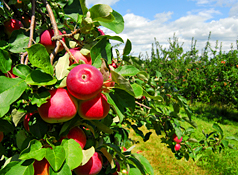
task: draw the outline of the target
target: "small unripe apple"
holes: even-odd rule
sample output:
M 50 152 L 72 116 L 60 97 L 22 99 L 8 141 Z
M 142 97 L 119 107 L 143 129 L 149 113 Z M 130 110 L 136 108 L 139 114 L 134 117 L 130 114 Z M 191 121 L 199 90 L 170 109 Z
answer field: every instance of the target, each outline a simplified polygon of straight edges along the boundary
M 34 164 L 33 162 L 34 171 L 34 175 L 49 175 L 49 166 L 50 166 L 48 161 L 44 158 L 45 159 L 43 159 L 40 161 L 35 160 Z
M 2 131 L 0 131 L 0 141 L 1 143 L 4 137 L 4 135 Z
M 40 43 L 46 47 L 48 53 L 54 52 L 53 51 L 56 46 L 56 41 L 52 41 L 51 39 L 54 35 L 54 30 L 52 29 L 49 29 L 45 30 L 45 31 L 41 33 L 40 38 L 40 42 L 38 43 Z M 61 45 L 59 49 L 59 51 L 61 51 L 65 48 L 60 44 Z M 59 35 L 63 35 L 62 34 L 59 30 Z M 62 39 L 65 43 L 65 38 L 63 38 Z
M 73 128 L 72 128 L 66 136 L 67 137 L 62 137 L 64 138 L 73 139 L 78 143 L 79 143 L 82 149 L 85 147 L 87 140 L 86 135 L 82 129 L 77 126 Z
M 179 151 L 181 147 L 182 146 L 178 143 L 176 143 L 175 148 L 174 147 L 175 151 Z
M 181 137 L 179 140 L 176 134 L 173 134 L 173 140 L 177 143 L 181 143 L 183 138 Z
M 91 65 L 86 64 L 82 64 L 73 68 L 69 73 L 66 80 L 68 90 L 70 93 L 71 94 L 78 99 L 83 100 L 85 100 L 90 99 L 94 97 L 99 93 L 100 93 L 102 88 L 103 82 L 103 76 L 99 70 L 93 66 Z
M 86 56 L 81 53 L 79 48 L 71 48 L 73 49 L 69 49 L 69 50 L 75 58 L 77 61 L 81 60 L 85 62 L 85 64 L 87 64 L 91 65 L 92 63 L 91 57 L 90 56 Z M 70 59 L 71 63 L 69 64 L 73 64 L 73 63 Z
M 78 112 L 81 117 L 87 120 L 100 120 L 106 117 L 110 109 L 110 105 L 107 101 L 106 96 L 101 93 L 100 92 L 97 96 L 92 99 L 87 100 L 79 102 L 79 107 Z
M 96 175 L 101 171 L 103 163 L 103 160 L 100 154 L 96 152 L 94 154 L 85 165 L 81 166 L 79 166 L 75 169 L 74 170 L 75 174 L 78 175 Z
M 5 32 L 8 36 L 9 38 L 10 36 L 11 35 L 13 31 L 20 29 L 22 26 L 23 28 L 23 24 L 21 23 L 22 22 L 16 19 L 11 19 L 7 21 L 4 23 L 4 30 Z
M 47 103 L 42 104 L 38 109 L 38 111 L 41 117 L 45 122 L 50 123 L 58 123 L 65 122 L 71 119 L 76 115 L 78 108 L 78 103 L 76 99 L 70 95 L 68 91 L 65 89 L 54 89 L 49 91 L 51 96 Z

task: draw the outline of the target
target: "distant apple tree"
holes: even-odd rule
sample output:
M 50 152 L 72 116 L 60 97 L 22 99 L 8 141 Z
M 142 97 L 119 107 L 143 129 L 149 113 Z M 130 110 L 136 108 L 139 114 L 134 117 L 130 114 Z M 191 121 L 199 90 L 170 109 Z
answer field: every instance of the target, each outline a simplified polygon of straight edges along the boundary
M 210 133 L 204 133 L 204 139 L 198 140 L 190 137 L 197 125 L 191 119 L 192 113 L 185 99 L 178 94 L 175 87 L 162 81 L 161 73 L 156 70 L 156 77 L 152 76 L 136 67 L 143 66 L 138 58 L 131 55 L 132 45 L 129 39 L 125 41 L 119 36 L 105 35 L 100 25 L 118 34 L 124 30 L 124 22 L 123 17 L 109 6 L 104 4 L 96 4 L 90 8 L 86 7 L 85 0 L 43 0 L 39 1 L 31 0 L 1 0 L 0 5 L 0 143 L 0 174 L 10 175 L 14 174 L 21 175 L 46 174 L 54 175 L 69 174 L 83 175 L 102 174 L 131 174 L 154 174 L 153 169 L 147 159 L 140 154 L 133 153 L 133 141 L 129 136 L 129 132 L 133 130 L 146 141 L 150 139 L 150 135 L 154 132 L 162 137 L 162 141 L 172 150 L 178 159 L 190 157 L 195 160 L 202 151 L 207 149 L 218 150 L 230 146 L 228 140 L 234 137 L 224 138 L 222 130 L 218 124 L 213 125 L 214 131 Z M 110 41 L 117 42 L 124 45 L 124 49 L 120 52 Z M 185 128 L 181 125 L 187 121 L 192 127 Z M 182 109 L 187 113 L 187 117 L 181 117 L 180 113 Z M 142 131 L 142 125 L 148 130 Z

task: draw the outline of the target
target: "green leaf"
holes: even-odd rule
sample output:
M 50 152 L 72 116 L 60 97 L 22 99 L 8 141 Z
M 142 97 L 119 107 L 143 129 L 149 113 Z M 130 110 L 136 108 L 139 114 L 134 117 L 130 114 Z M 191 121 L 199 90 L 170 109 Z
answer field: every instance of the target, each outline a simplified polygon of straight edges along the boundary
M 99 39 L 105 38 L 114 40 L 124 43 L 123 39 L 119 36 L 103 35 L 99 36 L 96 38 Z
M 10 55 L 7 51 L 0 49 L 0 70 L 4 73 L 6 73 L 11 70 L 12 59 L 11 61 L 10 56 Z
M 26 149 L 21 152 L 19 159 L 23 160 L 32 159 L 37 159 L 35 160 L 40 161 L 45 157 L 46 153 L 46 148 L 43 148 L 43 146 L 40 141 L 36 140 L 31 140 L 33 141 L 30 141 L 29 145 Z
M 10 51 L 14 53 L 16 53 L 25 52 L 25 48 L 29 47 L 28 46 L 29 40 L 29 35 L 28 37 L 25 33 L 25 30 L 21 29 L 13 31 L 9 40 L 10 45 L 11 43 L 11 47 Z
M 83 154 L 82 149 L 79 143 L 78 144 L 75 140 L 71 139 L 68 140 L 64 139 L 61 144 L 64 148 L 66 156 L 66 163 L 69 167 L 72 170 L 78 167 L 81 163 L 83 159 Z
M 238 138 L 237 138 L 233 136 L 227 136 L 225 139 L 238 141 Z
M 95 153 L 95 149 L 92 145 L 92 147 L 86 150 L 81 151 L 83 152 L 83 157 L 81 166 L 85 165 L 94 154 Z
M 19 125 L 18 124 L 21 120 L 26 114 L 26 112 L 22 112 L 17 110 L 18 109 L 13 109 L 11 113 L 12 120 L 15 126 Z
M 123 55 L 129 55 L 131 51 L 132 47 L 132 46 L 131 42 L 128 38 L 127 41 L 123 51 Z
M 66 154 L 63 146 L 55 146 L 55 147 L 51 149 L 49 148 L 46 149 L 46 155 L 45 157 L 50 164 L 54 171 L 58 171 L 62 166 L 66 158 Z
M 138 84 L 135 83 L 131 85 L 133 89 L 135 96 L 135 98 L 140 98 L 143 94 L 143 88 Z
M 78 15 L 85 15 L 87 11 L 87 9 L 85 5 L 85 0 L 75 0 L 70 2 L 64 7 L 64 11 L 67 16 L 75 20 L 76 22 L 78 19 Z
M 148 81 L 148 80 L 150 76 L 147 72 L 143 71 L 141 71 L 137 73 L 137 77 L 140 79 L 147 81 Z
M 117 106 L 115 102 L 114 101 L 111 96 L 113 94 L 109 93 L 111 94 L 106 93 L 105 95 L 107 96 L 107 100 L 108 102 L 117 114 L 120 120 L 120 124 L 122 122 L 125 116 L 123 114 Z
M 128 157 L 129 160 L 135 165 L 136 165 L 136 166 L 140 171 L 139 175 L 140 174 L 146 175 L 143 165 L 136 159 L 137 158 L 132 157 Z M 131 174 L 131 169 L 130 172 L 129 174 Z
M 35 105 L 36 103 L 37 107 L 39 107 L 43 104 L 48 102 L 46 101 L 51 97 L 49 91 L 44 91 L 40 93 L 33 93 L 33 96 L 30 102 L 31 102 L 32 105 Z
M 100 130 L 106 133 L 111 134 L 113 133 L 113 130 L 102 123 L 98 121 L 94 120 L 96 121 L 92 121 L 90 122 L 94 125 Z
M 42 72 L 44 71 L 38 70 L 33 70 L 30 75 L 27 76 L 25 81 L 26 81 L 27 84 L 32 85 L 37 85 L 41 86 L 48 85 L 52 85 L 56 83 L 57 81 L 57 79 L 53 77 L 49 74 Z
M 48 126 L 46 122 L 42 120 L 42 119 L 37 112 L 36 114 L 32 115 L 30 119 L 31 122 L 32 120 L 32 124 L 30 126 L 29 124 L 30 133 L 31 133 L 36 137 L 40 139 L 44 137 L 44 136 L 48 131 Z
M 93 66 L 97 67 L 97 68 L 101 67 L 101 62 L 102 64 L 101 58 L 103 58 L 108 61 L 111 61 L 112 57 L 112 47 L 110 43 L 109 42 L 106 37 L 100 40 L 91 48 L 90 53 L 92 61 Z
M 140 170 L 133 165 L 131 164 L 129 164 L 130 168 L 129 175 L 141 175 L 141 174 Z
M 72 174 L 72 172 L 69 166 L 67 165 L 69 164 L 64 163 L 62 167 L 59 171 L 55 172 L 52 168 L 51 166 L 49 169 L 49 174 L 52 175 L 68 175 Z
M 140 162 L 144 167 L 147 173 L 151 175 L 155 174 L 154 173 L 153 169 L 149 162 L 145 157 L 140 154 L 134 153 L 133 156 L 140 161 Z
M 18 131 L 18 133 L 16 135 L 16 140 L 17 146 L 20 150 L 22 147 L 22 145 L 25 140 L 27 137 L 24 130 L 22 130 Z
M 227 147 L 229 143 L 228 141 L 224 140 L 221 141 L 224 147 Z
M 13 132 L 14 130 L 14 126 L 12 125 L 13 124 L 8 121 L 3 119 L 0 119 L 0 131 L 2 131 L 6 134 L 10 132 L 14 133 Z
M 97 21 L 110 22 L 114 20 L 115 19 L 113 15 L 111 13 L 113 12 L 112 8 L 108 5 L 104 4 L 97 4 L 95 5 L 89 9 L 90 13 L 90 17 L 91 17 L 93 21 Z
M 132 87 L 131 86 L 130 82 L 127 80 L 122 76 L 116 72 L 112 70 L 110 71 L 111 73 L 112 79 L 116 84 L 115 83 L 115 88 L 118 88 L 124 90 L 130 94 L 131 95 L 135 97 L 135 95 Z
M 63 79 L 64 77 L 68 75 L 69 71 L 68 69 L 69 67 L 69 55 L 68 53 L 64 55 L 65 56 L 60 57 L 55 67 L 56 74 L 56 78 L 59 80 Z
M 164 101 L 162 96 L 158 95 L 156 96 L 152 96 L 148 94 L 144 89 L 143 92 L 143 96 L 147 97 L 151 99 L 156 100 L 161 102 Z
M 11 104 L 17 100 L 23 93 L 27 87 L 27 85 L 23 80 L 19 78 L 15 78 L 13 79 L 2 76 L 0 76 L 0 105 L 1 103 L 0 110 L 0 117 L 1 117 L 7 113 Z
M 111 22 L 107 22 L 99 21 L 100 24 L 105 27 L 113 31 L 117 34 L 121 33 L 124 29 L 124 20 L 122 16 L 117 12 L 113 10 L 112 15 L 114 16 L 114 20 Z
M 116 72 L 121 75 L 124 76 L 133 76 L 140 72 L 140 70 L 139 70 L 133 66 L 131 65 L 124 65 L 126 66 L 117 67 L 119 68 L 115 69 L 115 73 Z
M 218 131 L 218 132 L 221 136 L 223 139 L 223 131 L 220 126 L 216 123 L 214 123 L 212 127 Z
M 13 74 L 14 74 L 25 80 L 28 75 L 31 75 L 29 74 L 33 71 L 32 70 L 29 66 L 22 64 L 18 64 L 20 65 L 15 65 L 17 66 L 13 67 Z
M 30 159 L 32 160 L 24 160 L 17 163 L 16 162 L 12 162 L 7 165 L 4 169 L 5 169 L 10 171 L 6 171 L 4 175 L 30 175 L 34 174 L 34 168 L 33 166 L 34 160 Z M 2 170 L 0 173 L 1 174 L 2 174 Z
M 31 62 L 32 66 L 40 68 L 46 73 L 53 75 L 54 72 L 53 67 L 50 62 L 50 58 L 48 53 L 46 49 L 43 45 L 39 44 L 35 44 L 28 48 L 26 49 L 28 53 L 28 57 L 30 62 Z

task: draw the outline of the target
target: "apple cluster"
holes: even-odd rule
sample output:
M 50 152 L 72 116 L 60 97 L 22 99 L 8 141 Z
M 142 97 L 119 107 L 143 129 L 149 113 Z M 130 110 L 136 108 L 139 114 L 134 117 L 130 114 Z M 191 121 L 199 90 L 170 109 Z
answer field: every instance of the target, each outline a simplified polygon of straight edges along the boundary
M 175 151 L 179 151 L 181 147 L 180 143 L 181 143 L 183 138 L 181 136 L 180 140 L 176 134 L 174 134 L 173 137 L 173 141 L 176 142 L 175 146 L 174 150 L 175 148 Z

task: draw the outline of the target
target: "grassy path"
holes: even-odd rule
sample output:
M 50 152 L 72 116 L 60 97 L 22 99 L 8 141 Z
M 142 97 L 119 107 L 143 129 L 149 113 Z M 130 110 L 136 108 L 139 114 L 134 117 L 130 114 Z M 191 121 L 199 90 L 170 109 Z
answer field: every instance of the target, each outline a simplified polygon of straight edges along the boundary
M 186 175 L 232 175 L 238 175 L 238 150 L 233 150 L 228 148 L 221 153 L 214 154 L 210 152 L 204 152 L 202 158 L 196 163 L 192 160 L 186 161 L 185 159 L 177 160 L 170 149 L 167 148 L 165 144 L 161 142 L 160 138 L 154 132 L 151 136 L 149 140 L 145 142 L 138 136 L 137 136 L 135 132 L 131 130 L 130 137 L 134 140 L 140 141 L 133 150 L 132 152 L 138 152 L 147 158 L 153 167 L 155 175 L 173 175 L 177 174 Z M 200 139 L 203 137 L 202 130 L 208 133 L 215 130 L 212 127 L 214 120 L 206 119 L 200 114 L 195 113 L 195 115 L 191 118 L 197 123 L 198 127 L 195 132 L 193 136 L 195 138 Z M 232 122 L 224 122 L 223 124 L 219 123 L 220 126 L 223 130 L 225 136 L 234 136 L 238 138 L 238 127 L 237 122 L 230 121 Z M 238 148 L 238 141 L 230 141 L 234 146 Z M 210 111 L 210 116 L 218 114 L 213 114 L 214 110 Z M 189 127 L 189 125 L 185 125 L 185 127 Z M 146 128 L 142 128 L 142 132 L 143 130 Z

